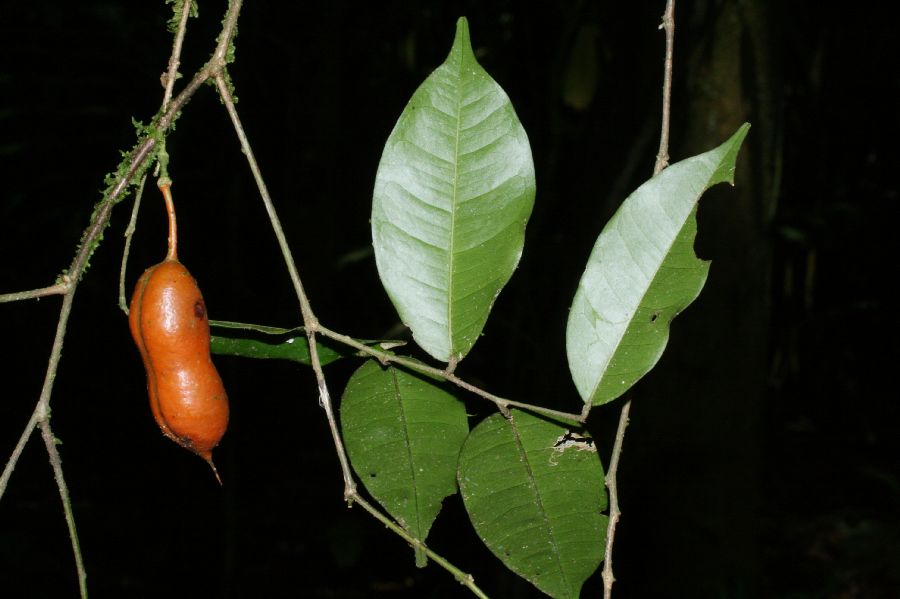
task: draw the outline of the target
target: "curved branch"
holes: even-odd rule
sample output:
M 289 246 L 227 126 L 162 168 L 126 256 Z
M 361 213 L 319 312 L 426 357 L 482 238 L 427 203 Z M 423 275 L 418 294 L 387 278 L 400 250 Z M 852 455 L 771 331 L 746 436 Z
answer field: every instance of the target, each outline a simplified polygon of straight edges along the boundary
M 362 343 L 351 337 L 334 331 L 318 323 L 318 332 L 324 336 L 354 348 L 360 352 L 377 359 L 384 364 L 391 363 L 397 364 L 410 370 L 429 375 L 445 380 L 457 386 L 494 403 L 502 411 L 510 407 L 514 407 L 552 418 L 564 420 L 572 424 L 584 424 L 589 410 L 580 414 L 570 413 L 507 399 L 488 392 L 464 380 L 448 369 L 441 369 L 424 364 L 406 357 L 392 354 Z
M 81 596 L 87 597 L 86 577 L 70 501 L 54 436 L 50 427 L 50 400 L 66 333 L 68 321 L 77 287 L 93 252 L 99 245 L 103 231 L 109 223 L 112 210 L 137 175 L 144 171 L 154 156 L 157 142 L 178 118 L 180 112 L 202 84 L 222 71 L 226 64 L 226 49 L 230 46 L 242 0 L 231 0 L 214 57 L 196 73 L 183 91 L 174 98 L 158 119 L 153 130 L 142 138 L 118 169 L 116 179 L 106 190 L 88 225 L 82 235 L 78 250 L 63 281 L 55 286 L 29 292 L 0 296 L 7 302 L 61 292 L 63 298 L 54 341 L 39 399 L 29 420 L 0 477 L 0 499 L 4 494 L 9 480 L 25 445 L 36 427 L 40 425 L 65 512 L 78 573 Z
M 355 491 L 352 497 L 353 502 L 359 505 L 388 528 L 416 548 L 421 550 L 436 563 L 452 574 L 459 583 L 466 587 L 476 596 L 482 599 L 488 599 L 486 594 L 476 585 L 473 576 L 462 571 L 441 556 L 430 549 L 421 541 L 410 535 L 407 531 L 385 516 Z
M 465 586 L 478 597 L 486 599 L 484 592 L 476 585 L 472 576 L 463 572 L 441 556 L 426 547 L 422 541 L 414 537 L 366 501 L 358 492 L 334 412 L 333 406 L 317 348 L 316 335 L 320 333 L 327 336 L 332 332 L 320 325 L 311 307 L 273 202 L 236 108 L 226 79 L 227 73 L 223 71 L 214 78 L 223 102 L 229 115 L 268 215 L 299 302 L 310 353 L 310 360 L 317 380 L 320 406 L 324 409 L 339 462 L 344 483 L 344 498 L 348 505 L 357 504 L 395 533 L 413 546 L 422 550 L 438 564 L 453 575 L 455 579 Z M 357 347 L 354 339 L 351 346 Z
M 342 472 L 345 487 L 344 492 L 345 499 L 349 500 L 356 492 L 356 487 L 334 414 L 331 400 L 318 352 L 315 338 L 319 329 L 319 325 L 307 296 L 277 213 L 235 106 L 231 92 L 225 80 L 224 74 L 220 73 L 215 79 L 222 100 L 230 117 L 267 212 L 282 254 L 299 303 L 310 350 L 310 359 L 317 380 L 319 392 L 319 403 L 325 411 Z
M 617 524 L 621 515 L 619 506 L 616 479 L 625 430 L 628 424 L 631 400 L 627 400 L 620 414 L 609 470 L 606 477 L 606 482 L 610 499 L 610 514 L 606 538 L 606 546 L 602 576 L 604 589 L 604 599 L 610 599 L 612 595 L 612 587 L 615 580 L 612 568 L 612 552 Z M 666 40 L 662 105 L 660 144 L 654 167 L 654 176 L 668 166 L 669 156 L 668 152 L 670 121 L 670 111 L 674 42 L 674 10 L 675 0 L 667 0 L 660 28 L 665 30 Z

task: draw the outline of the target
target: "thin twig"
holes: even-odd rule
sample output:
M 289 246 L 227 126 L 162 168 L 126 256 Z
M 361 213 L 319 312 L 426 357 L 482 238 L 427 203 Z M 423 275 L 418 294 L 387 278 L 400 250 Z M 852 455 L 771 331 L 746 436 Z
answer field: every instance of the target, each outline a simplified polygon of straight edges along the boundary
M 67 275 L 62 282 L 47 287 L 19 292 L 0 294 L 0 303 L 19 301 L 30 299 L 35 299 L 52 295 L 62 295 L 68 292 L 71 287 L 71 281 Z
M 52 431 L 48 417 L 43 417 L 40 421 L 41 432 L 53 471 L 64 512 L 65 520 L 68 528 L 78 576 L 80 593 L 83 598 L 87 598 L 87 573 L 85 569 L 78 536 L 74 514 L 68 489 L 63 473 L 61 457 L 57 449 L 57 440 Z
M 124 233 L 125 241 L 120 269 L 119 292 L 119 307 L 127 316 L 129 313 L 129 309 L 127 301 L 125 284 L 127 263 L 130 252 L 131 243 L 136 229 L 137 218 L 147 177 L 146 172 L 141 180 L 135 193 L 135 198 L 129 222 Z
M 604 564 L 602 575 L 604 587 L 604 599 L 611 599 L 612 587 L 615 580 L 612 568 L 612 551 L 616 527 L 621 515 L 618 499 L 616 478 L 621 454 L 625 431 L 629 421 L 629 416 L 631 401 L 625 403 L 621 411 L 609 468 L 606 477 L 606 485 L 609 493 L 610 503 L 609 521 L 606 538 Z
M 68 492 L 50 424 L 50 400 L 66 332 L 68 320 L 79 281 L 86 270 L 89 259 L 101 240 L 103 231 L 108 224 L 113 209 L 136 175 L 154 155 L 158 137 L 164 135 L 200 86 L 226 67 L 226 54 L 243 0 L 231 0 L 213 59 L 197 72 L 182 92 L 170 102 L 169 109 L 163 112 L 155 126 L 155 132 L 144 136 L 129 155 L 127 166 L 119 171 L 119 175 L 114 184 L 109 187 L 82 236 L 79 248 L 67 272 L 67 279 L 62 282 L 67 288 L 62 291 L 63 299 L 54 340 L 42 389 L 34 410 L 0 477 L 0 499 L 4 494 L 10 478 L 25 445 L 37 426 L 41 427 L 62 500 L 74 552 L 82 597 L 87 598 L 86 578 Z M 36 291 L 2 295 L 10 301 L 41 296 Z M 59 289 L 50 293 L 60 293 Z
M 654 175 L 658 173 L 668 165 L 669 157 L 668 151 L 670 122 L 670 106 L 672 79 L 675 23 L 674 18 L 674 0 L 667 0 L 667 2 L 660 29 L 665 29 L 666 43 L 666 49 L 664 67 L 662 110 L 660 144 L 654 168 Z
M 74 281 L 68 292 L 64 294 L 56 331 L 40 396 L 33 412 L 0 478 L 0 498 L 2 498 L 22 450 L 36 427 L 41 426 L 44 435 L 52 437 L 52 431 L 49 424 L 50 412 L 49 402 L 60 359 L 68 321 L 77 285 Z M 83 567 L 74 519 L 70 519 L 71 506 L 58 457 L 56 463 L 51 452 L 50 457 L 62 500 L 76 563 L 82 597 L 86 599 L 86 574 Z
M 343 475 L 345 499 L 350 499 L 355 493 L 356 486 L 335 417 L 329 392 L 318 354 L 315 336 L 319 326 L 305 291 L 281 224 L 268 190 L 235 106 L 231 92 L 225 80 L 225 76 L 221 73 L 214 78 L 223 102 L 230 117 L 267 212 L 300 305 L 303 322 L 309 343 L 311 363 L 317 380 L 319 393 L 319 402 L 325 412 Z
M 175 82 L 179 75 L 178 71 L 183 43 L 186 33 L 187 23 L 190 16 L 192 0 L 184 0 L 182 7 L 182 12 L 180 21 L 175 36 L 168 66 L 165 77 L 165 89 L 162 104 L 162 110 L 166 109 L 172 97 Z
M 388 528 L 407 541 L 413 547 L 421 550 L 429 557 L 454 576 L 459 583 L 465 586 L 476 596 L 483 599 L 488 599 L 487 595 L 476 585 L 473 576 L 462 571 L 444 558 L 427 547 L 424 543 L 412 536 L 404 529 L 383 514 L 357 493 L 354 493 L 353 501 L 382 523 Z
M 439 565 L 449 572 L 479 598 L 487 599 L 486 595 L 475 584 L 472 576 L 463 572 L 445 559 L 426 547 L 422 541 L 412 536 L 400 526 L 378 510 L 359 495 L 333 409 L 331 398 L 317 349 L 316 335 L 327 331 L 318 322 L 305 291 L 279 218 L 234 103 L 232 95 L 223 73 L 216 76 L 215 81 L 222 100 L 229 115 L 270 220 L 299 302 L 305 331 L 308 339 L 311 364 L 317 380 L 320 406 L 324 409 L 338 458 L 344 483 L 344 498 L 348 505 L 358 504 L 370 514 L 413 546 L 422 550 Z M 352 346 L 357 347 L 355 340 Z M 364 348 L 369 347 L 359 343 Z
M 386 352 L 360 342 L 352 337 L 339 333 L 319 324 L 318 332 L 322 335 L 349 346 L 380 361 L 384 364 L 391 363 L 397 364 L 411 370 L 443 379 L 457 386 L 494 403 L 501 409 L 513 407 L 572 423 L 584 423 L 586 415 L 578 414 L 561 411 L 507 399 L 488 392 L 464 380 L 454 373 L 424 364 L 410 358 Z
M 225 67 L 225 63 L 219 63 L 212 60 L 197 71 L 188 84 L 170 103 L 169 109 L 164 112 L 155 125 L 155 134 L 146 134 L 130 153 L 130 160 L 124 173 L 118 177 L 107 193 L 84 232 L 79 249 L 68 271 L 70 278 L 77 282 L 84 271 L 88 261 L 110 219 L 112 210 L 121 198 L 135 176 L 154 155 L 158 140 L 156 136 L 162 136 L 170 129 L 184 107 L 203 84 L 212 78 Z M 242 0 L 233 0 L 230 6 L 239 8 Z
M 611 599 L 613 584 L 615 580 L 612 568 L 612 552 L 617 524 L 621 516 L 618 498 L 616 479 L 625 431 L 628 424 L 628 415 L 630 410 L 631 400 L 627 400 L 623 407 L 620 416 L 609 469 L 606 480 L 610 501 L 610 515 L 606 538 L 606 546 L 602 576 L 604 587 L 604 599 Z M 665 30 L 666 40 L 662 105 L 660 144 L 654 167 L 654 176 L 668 166 L 669 155 L 668 151 L 669 141 L 671 94 L 674 44 L 674 31 L 675 23 L 674 16 L 675 0 L 667 0 L 665 10 L 660 28 Z
M 39 415 L 36 407 L 24 429 L 0 477 L 0 499 L 2 499 L 6 489 L 8 482 L 22 452 L 39 420 Z

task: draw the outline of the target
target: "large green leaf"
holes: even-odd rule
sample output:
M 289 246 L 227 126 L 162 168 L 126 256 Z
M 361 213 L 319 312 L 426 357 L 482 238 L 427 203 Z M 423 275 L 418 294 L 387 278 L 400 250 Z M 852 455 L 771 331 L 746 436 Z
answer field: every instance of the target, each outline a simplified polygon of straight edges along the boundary
M 378 362 L 369 360 L 356 370 L 348 382 L 342 399 L 340 411 L 344 442 L 353 467 L 368 491 L 396 520 L 416 538 L 424 541 L 441 507 L 442 499 L 457 492 L 456 468 L 459 452 L 468 432 L 468 421 L 463 403 L 430 379 L 392 366 L 382 367 Z M 417 565 L 424 565 L 424 554 L 417 554 Z
M 601 513 L 607 506 L 603 468 L 592 441 L 569 431 L 563 427 L 525 412 L 512 410 L 509 420 L 498 414 L 487 418 L 472 430 L 460 454 L 458 479 L 463 500 L 476 531 L 490 550 L 512 570 L 553 598 L 577 598 L 584 582 L 596 569 L 603 558 L 608 518 Z
M 387 140 L 376 177 L 371 221 L 376 261 L 381 280 L 404 323 L 409 326 L 417 343 L 437 360 L 447 361 L 464 357 L 480 335 L 494 300 L 511 276 L 521 256 L 525 226 L 532 209 L 535 191 L 534 170 L 528 139 L 507 95 L 476 61 L 470 44 L 467 21 L 460 17 L 454 43 L 446 61 L 424 81 L 411 98 Z
M 574 298 L 567 325 L 567 355 L 573 379 L 585 403 L 595 405 L 606 403 L 621 395 L 656 364 L 666 346 L 671 320 L 697 297 L 706 281 L 709 263 L 696 257 L 693 247 L 696 234 L 696 207 L 702 192 L 718 182 L 733 182 L 736 157 L 749 128 L 746 123 L 727 141 L 716 149 L 669 166 L 640 187 L 625 200 L 597 239 Z

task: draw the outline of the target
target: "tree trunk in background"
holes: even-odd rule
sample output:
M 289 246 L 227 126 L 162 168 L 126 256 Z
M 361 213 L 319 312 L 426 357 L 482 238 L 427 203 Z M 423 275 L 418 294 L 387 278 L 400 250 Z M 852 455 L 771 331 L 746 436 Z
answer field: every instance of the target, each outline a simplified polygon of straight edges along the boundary
M 759 427 L 766 389 L 770 251 L 766 228 L 771 213 L 769 167 L 778 159 L 772 154 L 775 126 L 770 48 L 764 39 L 764 7 L 742 9 L 736 0 L 698 4 L 676 16 L 675 88 L 685 92 L 673 104 L 672 162 L 712 149 L 727 139 L 746 120 L 755 121 L 739 157 L 734 189 L 722 184 L 709 191 L 700 202 L 697 254 L 713 261 L 707 285 L 695 304 L 674 321 L 669 347 L 657 368 L 636 388 L 620 478 L 623 518 L 615 561 L 619 575 L 621 597 L 758 597 L 761 590 L 761 557 L 759 553 L 761 436 Z M 715 21 L 713 26 L 698 27 L 694 17 Z M 709 31 L 707 38 L 697 37 L 692 31 Z M 678 53 L 678 48 L 690 48 L 689 55 Z

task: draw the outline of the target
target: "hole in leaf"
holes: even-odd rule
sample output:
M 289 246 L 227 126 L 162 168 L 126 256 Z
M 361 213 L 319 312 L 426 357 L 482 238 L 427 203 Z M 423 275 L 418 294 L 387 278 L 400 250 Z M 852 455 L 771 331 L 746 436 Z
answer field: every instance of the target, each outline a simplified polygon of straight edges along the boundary
M 651 314 L 650 319 L 650 321 L 651 323 L 656 321 L 658 318 L 660 314 L 660 312 L 659 311 L 655 311 Z
M 573 447 L 580 451 L 589 451 L 596 452 L 593 438 L 569 431 L 558 437 L 553 447 L 554 451 L 562 452 Z

